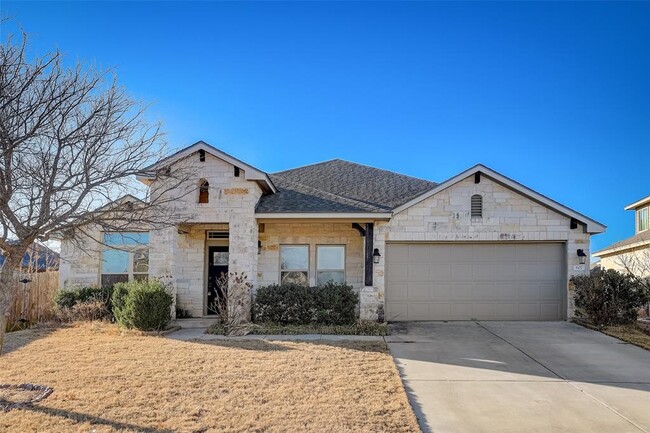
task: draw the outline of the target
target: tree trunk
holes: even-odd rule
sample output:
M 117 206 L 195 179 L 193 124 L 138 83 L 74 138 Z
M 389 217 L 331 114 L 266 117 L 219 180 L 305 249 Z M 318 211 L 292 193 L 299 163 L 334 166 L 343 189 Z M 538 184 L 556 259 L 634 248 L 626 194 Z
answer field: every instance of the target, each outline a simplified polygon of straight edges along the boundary
M 3 352 L 4 342 L 7 324 L 8 318 L 9 317 L 4 314 L 0 314 L 0 356 L 2 356 Z
M 19 268 L 22 258 L 28 248 L 20 246 L 9 251 L 5 251 L 5 260 L 3 265 L 0 269 L 0 355 L 2 355 L 3 351 L 5 333 L 10 311 L 15 294 L 16 282 L 15 273 Z

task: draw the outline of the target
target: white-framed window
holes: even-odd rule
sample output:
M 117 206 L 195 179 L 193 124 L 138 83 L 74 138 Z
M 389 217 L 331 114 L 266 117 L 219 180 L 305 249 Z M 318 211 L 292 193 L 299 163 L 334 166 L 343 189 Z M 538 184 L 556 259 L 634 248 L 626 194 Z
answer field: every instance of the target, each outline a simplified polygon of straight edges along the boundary
M 109 286 L 119 282 L 124 282 L 134 280 L 147 280 L 149 269 L 149 232 L 104 232 L 102 235 L 102 241 L 106 246 L 101 255 L 101 286 Z
M 317 245 L 316 256 L 316 282 L 319 286 L 331 281 L 338 283 L 345 283 L 345 245 Z
M 649 226 L 649 210 L 650 208 L 646 207 L 647 208 L 639 209 L 637 212 L 637 232 L 640 232 L 648 230 Z
M 280 284 L 290 284 L 290 283 L 309 286 L 309 245 L 280 245 Z
M 483 204 L 483 200 L 482 196 L 478 194 L 475 194 L 471 196 L 471 218 L 482 218 Z

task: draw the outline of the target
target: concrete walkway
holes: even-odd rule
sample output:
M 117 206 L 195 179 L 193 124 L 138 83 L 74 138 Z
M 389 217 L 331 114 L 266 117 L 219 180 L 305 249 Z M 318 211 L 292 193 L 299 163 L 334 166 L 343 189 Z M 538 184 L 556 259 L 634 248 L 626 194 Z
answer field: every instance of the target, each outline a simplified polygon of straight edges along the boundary
M 567 322 L 425 322 L 395 325 L 386 340 L 400 372 L 411 403 L 424 432 L 446 433 L 451 432 L 513 432 L 617 432 L 650 432 L 650 352 L 594 331 Z
M 378 336 L 339 335 L 311 334 L 287 335 L 250 335 L 234 337 L 210 334 L 205 333 L 208 328 L 190 328 L 186 329 L 181 329 L 166 336 L 169 338 L 184 341 L 198 340 L 203 341 L 232 340 L 255 340 L 278 341 L 369 341 L 384 342 L 384 337 Z

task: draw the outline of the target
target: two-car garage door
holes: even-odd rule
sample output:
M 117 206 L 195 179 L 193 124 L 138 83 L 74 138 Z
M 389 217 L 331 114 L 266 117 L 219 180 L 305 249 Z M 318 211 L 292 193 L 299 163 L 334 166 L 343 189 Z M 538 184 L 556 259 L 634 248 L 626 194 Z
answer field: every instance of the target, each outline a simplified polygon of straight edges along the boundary
M 565 246 L 560 243 L 419 243 L 403 244 L 393 243 L 387 245 L 386 262 L 386 319 L 392 321 L 415 320 L 562 320 L 564 316 L 565 292 Z

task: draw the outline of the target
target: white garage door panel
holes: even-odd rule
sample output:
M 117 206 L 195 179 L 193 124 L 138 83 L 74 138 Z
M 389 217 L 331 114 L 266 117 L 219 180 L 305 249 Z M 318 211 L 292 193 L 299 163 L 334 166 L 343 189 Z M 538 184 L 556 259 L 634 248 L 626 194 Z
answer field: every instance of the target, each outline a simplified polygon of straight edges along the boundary
M 541 243 L 509 244 L 469 244 L 391 244 L 387 245 L 386 298 L 386 315 L 389 320 L 562 320 L 564 313 L 564 244 Z

